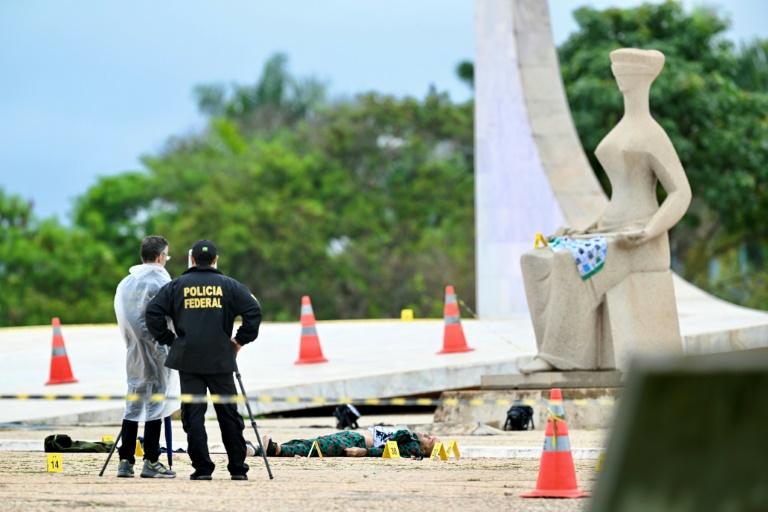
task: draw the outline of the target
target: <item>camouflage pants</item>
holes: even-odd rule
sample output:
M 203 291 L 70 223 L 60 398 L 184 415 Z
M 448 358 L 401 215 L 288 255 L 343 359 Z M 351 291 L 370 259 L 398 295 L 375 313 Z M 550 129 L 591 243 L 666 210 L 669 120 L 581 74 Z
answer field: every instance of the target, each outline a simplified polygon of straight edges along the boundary
M 365 448 L 365 438 L 361 434 L 350 431 L 343 431 L 326 436 L 321 436 L 315 439 L 299 440 L 292 440 L 286 443 L 281 444 L 281 451 L 280 456 L 285 457 L 292 457 L 297 455 L 306 457 L 314 441 L 317 441 L 323 456 L 337 457 L 346 455 L 344 448 L 351 447 L 360 447 Z M 312 457 L 318 457 L 317 450 L 313 450 Z

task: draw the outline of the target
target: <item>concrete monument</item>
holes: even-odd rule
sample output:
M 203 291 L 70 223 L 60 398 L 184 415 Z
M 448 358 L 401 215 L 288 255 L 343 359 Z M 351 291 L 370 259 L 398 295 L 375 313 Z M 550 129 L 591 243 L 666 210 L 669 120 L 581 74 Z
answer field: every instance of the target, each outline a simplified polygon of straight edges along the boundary
M 551 233 L 561 225 L 587 226 L 607 204 L 607 199 L 586 157 L 574 125 L 562 81 L 558 59 L 552 36 L 548 2 L 540 0 L 476 0 L 475 111 L 475 188 L 477 312 L 484 321 L 529 316 L 519 258 L 532 247 L 535 232 Z
M 600 216 L 585 229 L 561 228 L 556 231 L 553 245 L 528 251 L 521 258 L 524 287 L 538 346 L 537 357 L 520 368 L 523 373 L 555 370 L 624 369 L 632 355 L 647 353 L 682 353 L 682 347 L 670 263 L 668 232 L 683 216 L 691 200 L 691 191 L 681 163 L 668 136 L 649 113 L 649 87 L 664 65 L 664 54 L 655 50 L 622 49 L 611 52 L 612 70 L 624 99 L 625 114 L 598 146 L 595 153 L 612 184 L 612 197 Z M 662 204 L 658 204 L 656 193 L 657 181 L 668 194 Z

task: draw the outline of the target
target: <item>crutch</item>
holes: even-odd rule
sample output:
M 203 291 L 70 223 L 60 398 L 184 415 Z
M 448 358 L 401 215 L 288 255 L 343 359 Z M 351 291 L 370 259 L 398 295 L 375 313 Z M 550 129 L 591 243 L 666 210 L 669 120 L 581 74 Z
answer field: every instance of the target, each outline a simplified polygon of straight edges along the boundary
M 245 392 L 244 386 L 236 362 L 235 364 L 235 374 L 240 386 L 242 396 L 244 397 L 245 403 L 250 417 L 251 423 L 255 432 L 259 446 L 261 450 L 268 474 L 270 479 L 274 479 L 267 459 L 266 449 L 263 446 L 251 408 Z
M 102 468 L 99 474 L 99 477 L 103 476 L 105 470 L 115 450 L 117 445 L 121 438 L 123 431 L 122 426 L 120 430 L 120 431 L 112 447 Z

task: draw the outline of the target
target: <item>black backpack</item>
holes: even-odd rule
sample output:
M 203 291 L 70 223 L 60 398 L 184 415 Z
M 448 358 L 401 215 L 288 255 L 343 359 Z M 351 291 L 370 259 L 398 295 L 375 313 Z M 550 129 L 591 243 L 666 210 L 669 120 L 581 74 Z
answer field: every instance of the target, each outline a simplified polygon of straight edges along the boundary
M 503 430 L 528 430 L 529 422 L 531 426 L 530 429 L 535 429 L 533 418 L 533 409 L 531 406 L 519 405 L 514 405 L 508 410 L 505 424 Z
M 357 409 L 352 404 L 341 404 L 334 410 L 333 414 L 337 419 L 337 423 L 336 427 L 338 430 L 355 429 L 359 428 L 357 421 L 361 416 Z

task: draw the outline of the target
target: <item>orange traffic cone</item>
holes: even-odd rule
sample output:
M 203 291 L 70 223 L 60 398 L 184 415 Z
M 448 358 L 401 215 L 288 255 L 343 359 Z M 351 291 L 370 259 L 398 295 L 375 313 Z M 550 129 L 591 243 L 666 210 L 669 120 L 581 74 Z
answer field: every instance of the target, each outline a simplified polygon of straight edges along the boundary
M 293 364 L 303 364 L 327 362 L 328 361 L 323 355 L 316 328 L 314 315 L 310 299 L 307 295 L 302 297 L 301 320 L 301 331 L 299 359 Z
M 453 286 L 447 286 L 444 310 L 444 320 L 445 320 L 443 349 L 438 354 L 473 351 L 475 349 L 468 347 L 461 323 L 461 319 Z
M 548 421 L 546 426 L 544 447 L 541 459 L 536 489 L 529 493 L 520 496 L 526 498 L 577 498 L 590 496 L 578 489 L 568 434 L 567 424 L 564 417 L 564 411 L 561 392 L 560 388 L 553 388 L 550 394 L 548 413 Z
M 59 318 L 52 318 L 53 333 L 52 354 L 50 369 L 50 379 L 45 385 L 72 383 L 79 382 L 74 378 L 66 351 L 62 334 Z

